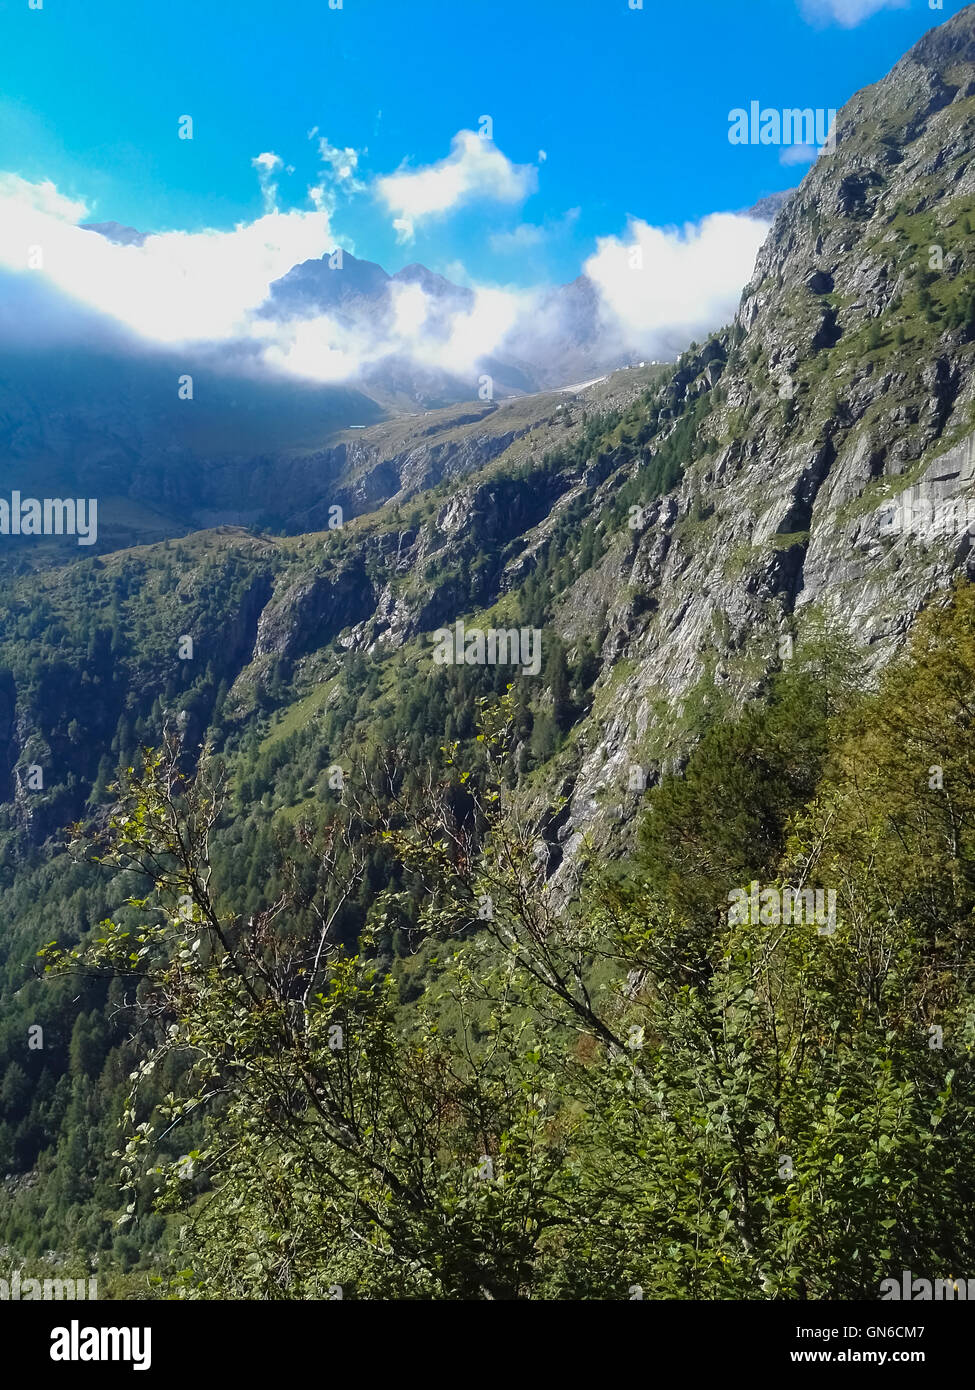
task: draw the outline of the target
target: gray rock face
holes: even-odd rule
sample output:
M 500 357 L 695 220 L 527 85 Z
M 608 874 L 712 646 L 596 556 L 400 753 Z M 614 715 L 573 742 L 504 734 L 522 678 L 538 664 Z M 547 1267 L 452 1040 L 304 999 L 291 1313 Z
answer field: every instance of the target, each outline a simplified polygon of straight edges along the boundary
M 639 764 L 651 786 L 663 765 L 687 746 L 687 701 L 721 691 L 740 704 L 781 661 L 780 635 L 793 630 L 813 603 L 860 641 L 869 669 L 878 669 L 903 639 L 918 611 L 960 574 L 974 573 L 968 522 L 975 523 L 975 316 L 965 303 L 973 288 L 975 181 L 975 6 L 919 42 L 882 83 L 856 96 L 839 115 L 837 150 L 823 154 L 774 222 L 733 326 L 719 338 L 729 357 L 717 387 L 706 369 L 713 350 L 682 357 L 674 377 L 675 413 L 705 390 L 711 406 L 699 432 L 720 443 L 687 467 L 680 486 L 651 512 L 638 538 L 619 536 L 594 576 L 584 576 L 562 604 L 561 633 L 568 640 L 580 634 L 595 591 L 608 606 L 610 624 L 596 702 L 573 775 L 569 812 L 558 834 L 570 853 L 587 833 L 605 845 L 638 808 L 640 794 L 628 791 L 628 771 Z M 606 504 L 618 482 L 611 478 L 592 495 L 593 513 Z

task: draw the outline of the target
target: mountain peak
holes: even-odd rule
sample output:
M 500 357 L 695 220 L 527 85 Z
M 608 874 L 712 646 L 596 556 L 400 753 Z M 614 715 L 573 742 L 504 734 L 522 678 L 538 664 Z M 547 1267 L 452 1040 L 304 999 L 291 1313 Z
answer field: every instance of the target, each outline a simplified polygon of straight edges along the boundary
M 424 291 L 434 297 L 469 297 L 472 292 L 457 285 L 419 263 L 412 263 L 395 273 L 391 278 L 397 282 L 419 284 Z
M 914 63 L 929 67 L 938 67 L 958 62 L 975 63 L 975 4 L 967 6 L 943 24 L 928 31 L 901 60 L 902 64 Z
M 92 222 L 81 224 L 81 229 L 94 232 L 117 244 L 142 246 L 149 235 L 113 220 L 104 222 L 98 223 Z

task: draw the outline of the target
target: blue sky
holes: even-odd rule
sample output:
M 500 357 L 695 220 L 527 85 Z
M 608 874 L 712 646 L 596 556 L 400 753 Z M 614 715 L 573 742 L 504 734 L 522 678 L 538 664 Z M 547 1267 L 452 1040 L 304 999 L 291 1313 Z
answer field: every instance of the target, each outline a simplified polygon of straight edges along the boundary
M 922 0 L 892 8 L 878 0 L 674 0 L 644 0 L 644 10 L 629 10 L 626 0 L 494 0 L 490 5 L 451 0 L 343 0 L 342 10 L 329 10 L 326 0 L 212 0 L 191 6 L 148 0 L 48 0 L 39 12 L 22 0 L 0 0 L 0 168 L 32 180 L 51 179 L 65 195 L 84 199 L 95 217 L 151 230 L 226 228 L 259 215 L 262 204 L 253 158 L 274 151 L 284 163 L 276 179 L 281 207 L 308 208 L 307 191 L 322 172 L 313 127 L 334 146 L 358 151 L 358 194 L 340 194 L 331 225 L 358 253 L 394 269 L 415 259 L 445 271 L 460 264 L 479 281 L 513 285 L 566 280 L 576 275 L 598 236 L 620 233 L 630 215 L 660 227 L 748 206 L 760 196 L 797 183 L 805 169 L 782 165 L 777 148 L 736 148 L 727 139 L 729 110 L 759 99 L 765 106 L 839 107 L 858 88 L 881 77 L 920 34 L 962 7 L 952 0 L 936 13 Z M 446 158 L 456 132 L 474 128 L 483 114 L 493 117 L 495 145 L 515 166 L 534 166 L 536 191 L 513 203 L 483 200 L 418 224 L 413 242 L 399 245 L 388 208 L 375 196 L 374 180 L 407 164 L 416 169 Z M 177 118 L 193 115 L 194 140 L 177 140 Z M 840 6 L 847 23 L 810 13 Z M 521 226 L 540 228 L 512 242 L 503 235 Z M 858 8 L 878 10 L 856 22 Z

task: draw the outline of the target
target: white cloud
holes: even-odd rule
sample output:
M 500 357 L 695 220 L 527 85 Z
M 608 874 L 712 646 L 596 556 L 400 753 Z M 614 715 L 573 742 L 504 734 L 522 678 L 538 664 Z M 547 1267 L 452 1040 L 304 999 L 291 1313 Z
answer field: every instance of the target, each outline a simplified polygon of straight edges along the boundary
M 820 153 L 820 147 L 813 145 L 797 144 L 783 147 L 779 157 L 780 164 L 786 167 L 814 163 Z
M 836 23 L 846 28 L 853 28 L 883 9 L 903 9 L 908 7 L 909 0 L 800 0 L 802 10 L 806 18 L 813 22 L 824 23 Z
M 537 169 L 532 165 L 515 165 L 488 140 L 469 130 L 463 130 L 453 137 L 450 155 L 437 163 L 418 170 L 403 169 L 375 181 L 376 192 L 394 216 L 393 225 L 400 242 L 413 240 L 417 222 L 430 217 L 441 216 L 471 200 L 486 199 L 506 203 L 520 202 L 537 188 Z
M 475 300 L 470 312 L 458 314 L 452 319 L 450 336 L 443 348 L 435 353 L 431 363 L 449 371 L 454 363 L 470 374 L 482 358 L 492 355 L 500 346 L 516 324 L 528 299 L 525 294 L 499 289 L 477 288 L 475 292 Z
M 411 283 L 393 286 L 393 313 L 392 332 L 393 336 L 418 340 L 423 337 L 423 330 L 429 316 L 430 304 L 429 298 L 419 284 Z
M 737 214 L 717 213 L 682 228 L 657 228 L 631 218 L 625 238 L 599 238 L 596 251 L 584 268 L 599 290 L 604 307 L 618 327 L 623 344 L 657 355 L 679 350 L 692 338 L 700 337 L 727 321 L 736 309 L 741 290 L 748 280 L 770 223 Z
M 462 261 L 455 259 L 441 267 L 441 273 L 451 282 L 459 286 L 471 286 L 472 282 L 469 273 Z
M 257 173 L 263 199 L 265 214 L 273 211 L 277 205 L 277 185 L 273 177 L 276 172 L 282 168 L 283 162 L 274 152 L 265 152 L 255 157 L 251 162 Z
M 539 245 L 560 232 L 570 228 L 577 222 L 581 212 L 580 207 L 571 208 L 561 219 L 542 225 L 523 223 L 510 231 L 492 233 L 489 238 L 489 244 L 495 252 L 501 254 L 523 251 Z
M 527 307 L 531 296 L 514 291 L 476 288 L 471 306 L 443 316 L 438 305 L 417 283 L 394 285 L 392 321 L 354 324 L 325 315 L 279 322 L 266 321 L 259 330 L 264 340 L 263 357 L 274 368 L 324 384 L 346 381 L 381 365 L 388 358 L 408 358 L 419 367 L 474 379 L 479 362 L 498 349 Z
M 73 200 L 58 192 L 55 185 L 49 180 L 36 184 L 31 183 L 19 176 L 11 173 L 0 173 L 0 199 L 20 206 L 25 214 L 30 211 L 64 222 L 78 222 L 87 216 L 89 209 L 85 202 Z
M 87 213 L 86 205 L 61 196 L 51 183 L 30 184 L 14 175 L 0 173 L 0 268 L 38 275 L 73 300 L 91 306 L 154 342 L 170 344 L 215 341 L 248 336 L 250 316 L 266 300 L 270 284 L 300 261 L 319 257 L 331 249 L 328 216 L 321 212 L 271 212 L 231 231 L 173 232 L 147 236 L 142 245 L 120 245 L 77 225 Z M 28 269 L 33 248 L 41 248 L 42 267 Z M 259 167 L 267 174 L 276 156 L 267 156 Z
M 545 227 L 526 223 L 520 225 L 511 231 L 492 233 L 489 239 L 490 246 L 495 252 L 502 253 L 524 250 L 541 244 L 546 238 L 548 233 Z
M 308 195 L 316 209 L 334 212 L 338 192 L 348 195 L 364 191 L 366 185 L 357 176 L 358 163 L 362 153 L 351 147 L 340 148 L 331 144 L 327 137 L 320 135 L 316 125 L 308 134 L 309 140 L 318 136 L 318 152 L 324 167 L 322 176 L 317 184 L 309 188 Z

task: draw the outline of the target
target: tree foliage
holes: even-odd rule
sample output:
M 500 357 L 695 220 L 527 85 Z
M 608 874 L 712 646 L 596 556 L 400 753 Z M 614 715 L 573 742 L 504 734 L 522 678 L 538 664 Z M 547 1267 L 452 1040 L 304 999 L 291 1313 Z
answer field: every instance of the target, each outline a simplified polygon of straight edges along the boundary
M 52 972 L 86 970 L 132 981 L 143 1053 L 128 1106 L 122 1173 L 133 1215 L 152 1203 L 181 1214 L 171 1287 L 182 1297 L 429 1299 L 877 1298 L 881 1281 L 906 1269 L 937 1279 L 972 1268 L 974 1227 L 966 1214 L 973 1185 L 972 829 L 975 812 L 975 601 L 965 586 L 920 622 L 913 644 L 872 695 L 855 698 L 826 659 L 804 659 L 759 708 L 705 739 L 682 782 L 653 793 L 641 864 L 610 881 L 593 860 L 579 881 L 547 875 L 548 850 L 517 774 L 516 702 L 511 692 L 482 706 L 478 774 L 452 767 L 452 748 L 417 794 L 395 776 L 396 752 L 384 754 L 327 834 L 298 829 L 315 864 L 314 886 L 284 865 L 280 899 L 247 918 L 215 898 L 208 845 L 224 811 L 218 766 L 206 756 L 193 776 L 180 771 L 178 749 L 163 749 L 128 779 L 98 855 L 117 870 L 141 873 L 150 888 L 131 905 L 141 925 L 106 924 L 91 944 L 53 957 Z M 756 877 L 764 889 L 836 893 L 831 925 L 765 912 L 744 922 L 728 911 L 730 891 Z M 352 892 L 372 853 L 382 850 L 399 869 L 373 901 L 357 949 L 335 939 L 333 910 L 307 908 Z M 376 935 L 408 915 L 425 940 L 426 985 L 413 1004 L 398 998 L 398 974 L 376 964 Z M 158 1148 L 185 1124 L 198 1124 L 201 1142 L 168 1157 Z M 174 1055 L 182 1059 L 172 1091 L 160 1099 L 150 1079 Z M 71 1052 L 104 1045 L 83 1027 Z

